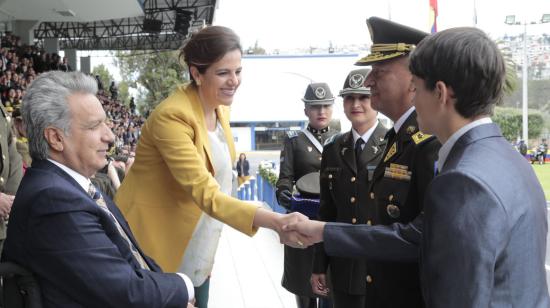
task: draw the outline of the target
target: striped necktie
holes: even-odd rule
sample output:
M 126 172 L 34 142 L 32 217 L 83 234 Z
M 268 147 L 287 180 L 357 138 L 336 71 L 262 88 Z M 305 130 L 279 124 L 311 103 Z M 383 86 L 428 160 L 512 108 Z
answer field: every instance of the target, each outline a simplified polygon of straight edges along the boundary
M 128 236 L 116 218 L 113 214 L 108 208 L 99 190 L 90 182 L 88 193 L 100 208 L 108 214 L 116 225 L 118 231 L 127 243 L 134 257 L 140 265 L 142 269 L 150 270 L 150 269 L 146 262 L 139 252 L 133 244 Z

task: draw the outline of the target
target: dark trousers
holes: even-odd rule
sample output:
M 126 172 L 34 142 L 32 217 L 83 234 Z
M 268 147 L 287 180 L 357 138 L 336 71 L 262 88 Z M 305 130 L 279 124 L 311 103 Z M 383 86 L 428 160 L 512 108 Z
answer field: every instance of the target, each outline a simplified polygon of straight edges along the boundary
M 200 286 L 194 288 L 195 294 L 195 304 L 194 306 L 198 308 L 208 308 L 209 290 L 210 277 L 208 277 L 204 283 Z
M 297 308 L 332 308 L 332 303 L 330 299 L 326 298 L 312 298 L 305 296 L 300 296 L 296 295 Z
M 365 307 L 365 295 L 355 295 L 337 291 L 334 290 L 332 291 L 334 308 L 361 308 Z

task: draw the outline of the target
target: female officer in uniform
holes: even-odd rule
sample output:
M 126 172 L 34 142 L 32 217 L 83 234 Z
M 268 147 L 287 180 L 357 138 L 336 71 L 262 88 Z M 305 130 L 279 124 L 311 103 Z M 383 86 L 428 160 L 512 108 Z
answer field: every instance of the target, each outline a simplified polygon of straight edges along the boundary
M 371 108 L 370 97 L 371 93 L 370 88 L 365 87 L 364 83 L 370 71 L 370 67 L 351 71 L 348 75 L 340 94 L 343 98 L 344 113 L 352 125 L 352 129 L 345 133 L 335 136 L 325 143 L 321 167 L 321 177 L 320 182 L 321 200 L 318 218 L 323 221 L 342 222 L 356 224 L 368 224 L 372 223 L 367 217 L 372 208 L 365 207 L 368 197 L 367 188 L 372 180 L 374 170 L 381 158 L 386 144 L 384 137 L 387 130 L 377 119 L 377 111 Z M 323 246 L 319 244 L 316 248 L 313 271 L 311 282 L 313 290 L 316 294 L 325 295 L 328 291 L 326 287 L 326 272 L 330 266 L 332 287 L 330 291 L 335 308 L 358 307 L 365 307 L 366 282 L 366 262 L 361 259 L 330 257 L 325 253 Z
M 301 131 L 289 131 L 285 140 L 280 159 L 280 170 L 276 193 L 277 199 L 281 205 L 289 210 L 295 183 L 303 176 L 312 172 L 319 172 L 324 142 L 338 132 L 328 127 L 332 117 L 332 106 L 334 102 L 334 97 L 326 83 L 312 83 L 307 88 L 303 100 L 305 107 L 304 111 L 309 120 L 307 128 Z M 317 307 L 316 300 L 317 295 L 313 293 L 310 285 L 314 248 L 310 247 L 306 249 L 296 249 L 285 245 L 284 256 L 284 268 L 282 284 L 287 290 L 295 294 L 298 308 L 312 308 Z M 321 299 L 321 307 L 328 301 Z

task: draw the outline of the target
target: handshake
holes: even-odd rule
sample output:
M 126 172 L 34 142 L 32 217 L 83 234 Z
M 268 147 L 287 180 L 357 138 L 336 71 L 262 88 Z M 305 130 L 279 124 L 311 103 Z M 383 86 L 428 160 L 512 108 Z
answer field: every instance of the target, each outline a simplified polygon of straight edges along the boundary
M 280 214 L 276 213 L 275 222 L 274 226 L 271 229 L 275 230 L 279 235 L 280 241 L 283 244 L 296 248 L 306 248 L 316 243 L 323 241 L 323 234 L 325 222 L 309 220 L 307 216 L 297 212 L 286 214 Z

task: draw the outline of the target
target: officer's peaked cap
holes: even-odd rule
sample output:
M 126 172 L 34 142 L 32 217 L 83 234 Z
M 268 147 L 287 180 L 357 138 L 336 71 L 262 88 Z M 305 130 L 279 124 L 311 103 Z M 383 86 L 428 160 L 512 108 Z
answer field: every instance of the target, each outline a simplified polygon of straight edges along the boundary
M 367 19 L 367 24 L 370 34 L 373 43 L 371 47 L 371 53 L 365 57 L 357 61 L 356 64 L 362 66 L 403 56 L 411 52 L 422 39 L 428 35 L 428 33 L 388 20 L 377 17 L 371 17 Z

